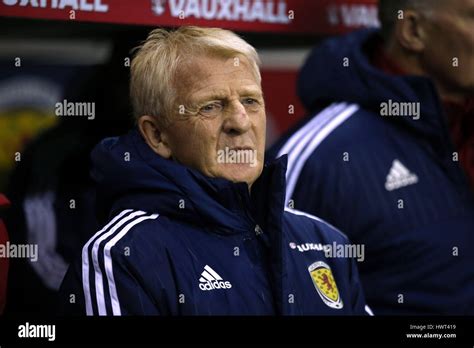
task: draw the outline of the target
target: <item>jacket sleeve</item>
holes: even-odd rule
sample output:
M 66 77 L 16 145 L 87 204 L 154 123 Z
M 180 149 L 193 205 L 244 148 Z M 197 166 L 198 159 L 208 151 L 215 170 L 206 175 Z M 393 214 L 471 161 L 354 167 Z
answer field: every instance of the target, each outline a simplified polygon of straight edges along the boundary
M 113 316 L 130 315 L 158 315 L 162 314 L 158 307 L 146 290 L 130 258 L 119 253 L 111 252 L 110 262 L 102 264 L 100 257 L 98 267 L 94 267 L 93 262 L 84 261 L 84 255 L 76 262 L 70 266 L 61 286 L 60 293 L 59 313 L 65 315 L 86 315 L 90 316 L 103 315 Z
M 352 297 L 351 295 L 352 304 L 351 302 L 353 313 L 355 315 L 368 315 L 372 316 L 374 315 L 371 309 L 366 303 L 364 293 L 361 282 L 360 282 L 358 270 L 355 259 L 351 258 L 352 259 L 348 259 L 350 270 L 350 284 Z

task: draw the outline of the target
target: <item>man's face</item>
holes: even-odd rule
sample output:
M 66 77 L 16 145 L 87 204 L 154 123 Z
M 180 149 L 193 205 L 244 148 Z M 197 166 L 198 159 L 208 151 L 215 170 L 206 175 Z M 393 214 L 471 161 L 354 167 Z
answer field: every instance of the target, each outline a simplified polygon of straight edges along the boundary
M 428 24 L 426 32 L 428 36 L 426 42 L 426 49 L 423 53 L 423 60 L 426 70 L 439 84 L 447 93 L 452 92 L 464 94 L 469 94 L 474 93 L 474 0 L 456 0 L 444 1 L 437 1 L 432 11 L 432 15 L 427 18 Z
M 196 169 L 210 177 L 220 177 L 235 182 L 245 182 L 251 185 L 259 176 L 262 170 L 265 145 L 265 128 L 266 122 L 265 109 L 262 91 L 257 79 L 253 74 L 248 61 L 243 56 L 229 59 L 203 56 L 191 58 L 177 74 L 175 84 L 177 93 L 175 121 L 162 132 L 166 137 L 173 159 L 183 164 Z

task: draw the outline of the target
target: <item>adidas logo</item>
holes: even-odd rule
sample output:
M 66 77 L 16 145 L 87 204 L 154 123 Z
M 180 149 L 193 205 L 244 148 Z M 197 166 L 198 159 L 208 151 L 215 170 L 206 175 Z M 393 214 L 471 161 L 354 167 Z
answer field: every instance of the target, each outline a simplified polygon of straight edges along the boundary
M 390 171 L 386 178 L 385 186 L 386 190 L 391 191 L 410 185 L 414 184 L 418 182 L 418 178 L 416 174 L 411 173 L 398 159 L 395 159 L 392 164 Z
M 204 291 L 207 291 L 217 289 L 230 289 L 232 286 L 229 281 L 224 281 L 210 266 L 206 265 L 203 272 L 201 274 L 199 288 Z

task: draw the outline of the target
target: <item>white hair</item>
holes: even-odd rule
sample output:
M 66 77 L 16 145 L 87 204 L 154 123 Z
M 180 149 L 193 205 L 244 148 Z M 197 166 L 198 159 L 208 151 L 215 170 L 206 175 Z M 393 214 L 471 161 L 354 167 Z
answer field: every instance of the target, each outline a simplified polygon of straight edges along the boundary
M 177 92 L 174 87 L 174 80 L 183 62 L 197 56 L 204 56 L 208 55 L 228 58 L 243 56 L 249 61 L 251 68 L 259 84 L 261 83 L 261 77 L 259 69 L 260 60 L 255 48 L 231 31 L 218 28 L 205 28 L 190 26 L 184 26 L 172 31 L 161 29 L 156 29 L 150 32 L 147 38 L 141 46 L 137 47 L 131 66 L 130 91 L 135 120 L 144 115 L 156 116 L 162 125 L 166 125 L 174 114 L 173 109 Z

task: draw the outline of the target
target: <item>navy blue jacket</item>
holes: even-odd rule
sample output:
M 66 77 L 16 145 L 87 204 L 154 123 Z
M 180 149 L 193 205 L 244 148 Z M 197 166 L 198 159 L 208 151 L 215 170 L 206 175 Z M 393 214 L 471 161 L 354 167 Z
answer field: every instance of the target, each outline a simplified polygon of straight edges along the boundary
M 354 259 L 327 257 L 322 247 L 326 245 L 344 245 L 348 243 L 347 238 L 333 227 L 318 219 L 296 211 L 284 211 L 285 174 L 286 162 L 284 158 L 265 168 L 261 176 L 253 186 L 251 196 L 245 183 L 234 183 L 218 178 L 211 179 L 196 171 L 156 155 L 143 140 L 138 131 L 134 130 L 125 136 L 105 139 L 93 152 L 93 176 L 98 184 L 98 209 L 109 216 L 107 224 L 83 246 L 81 255 L 68 271 L 61 288 L 63 312 L 94 315 L 321 315 L 366 314 L 365 302 Z
M 288 154 L 287 199 L 295 208 L 319 216 L 346 233 L 353 243 L 365 244 L 366 259 L 358 265 L 368 305 L 378 314 L 474 314 L 474 213 L 473 196 L 464 173 L 457 161 L 439 99 L 432 82 L 426 77 L 388 75 L 371 65 L 368 54 L 378 38 L 374 30 L 363 30 L 341 37 L 329 39 L 311 53 L 300 73 L 298 84 L 300 98 L 312 114 L 272 148 L 268 157 L 275 157 L 284 153 Z M 420 104 L 398 104 L 406 109 L 401 116 L 382 116 L 388 108 L 392 115 L 398 114 L 394 106 L 398 102 Z M 421 107 L 417 115 L 416 105 Z

